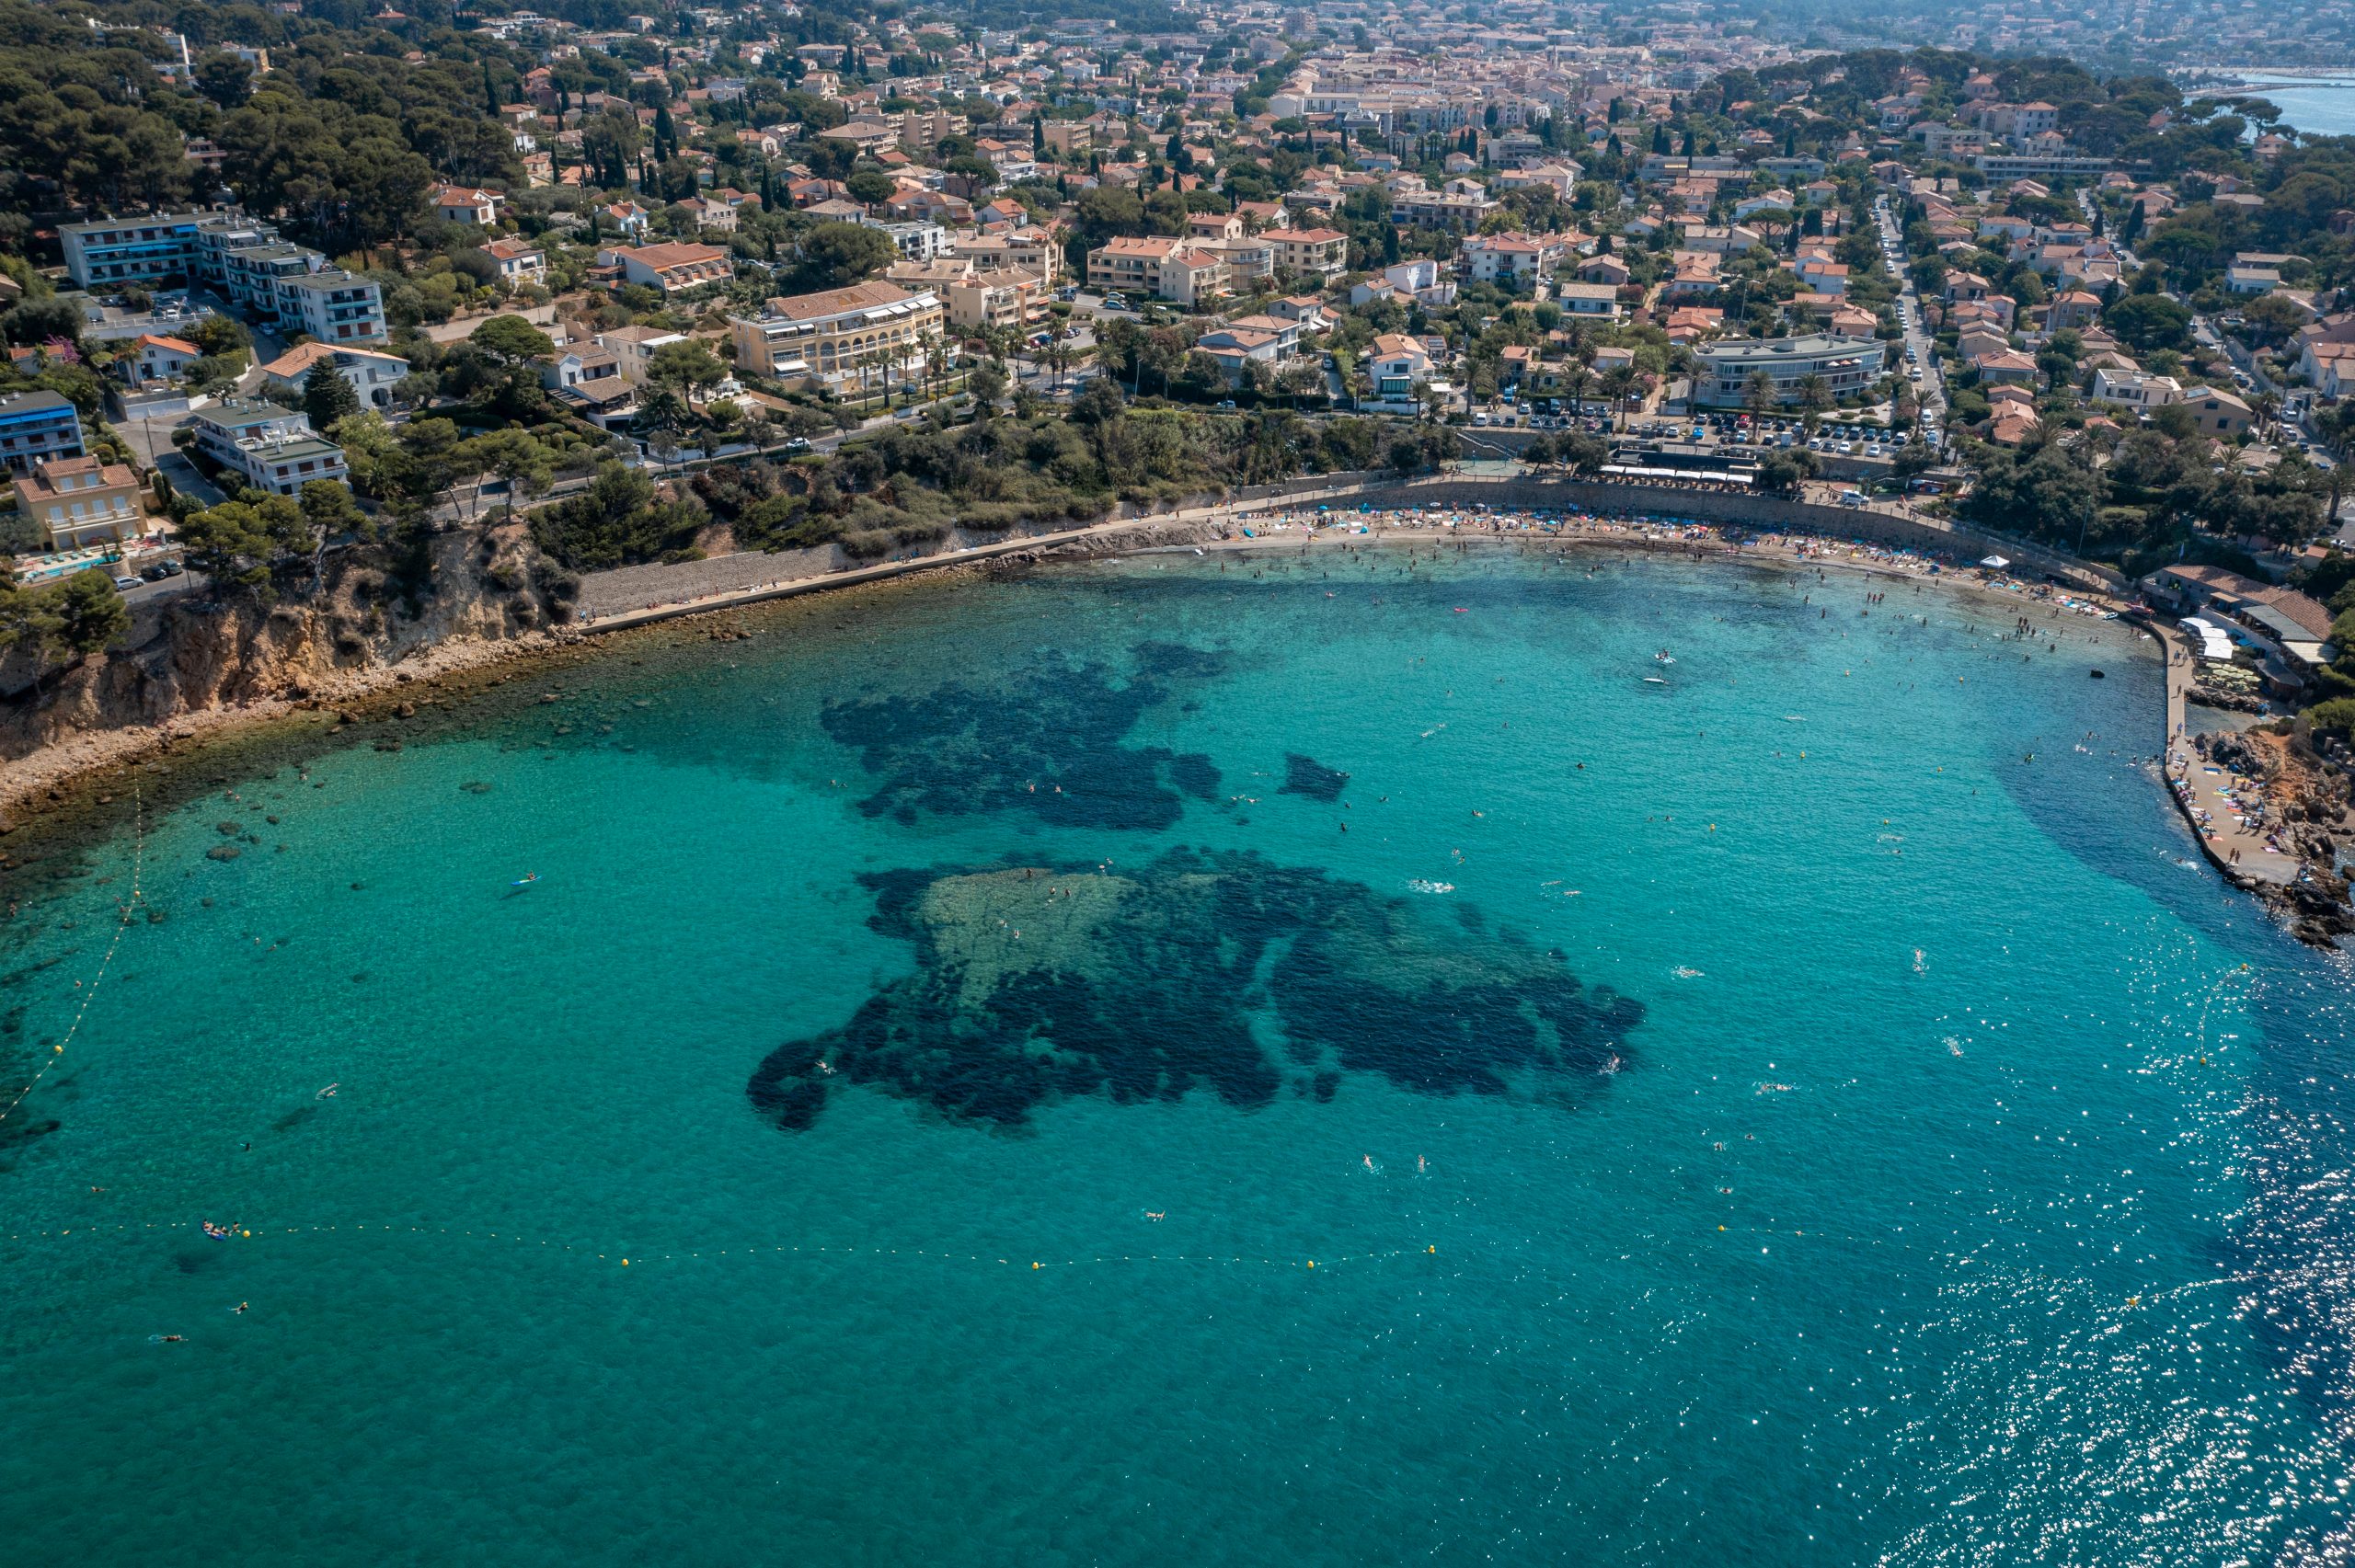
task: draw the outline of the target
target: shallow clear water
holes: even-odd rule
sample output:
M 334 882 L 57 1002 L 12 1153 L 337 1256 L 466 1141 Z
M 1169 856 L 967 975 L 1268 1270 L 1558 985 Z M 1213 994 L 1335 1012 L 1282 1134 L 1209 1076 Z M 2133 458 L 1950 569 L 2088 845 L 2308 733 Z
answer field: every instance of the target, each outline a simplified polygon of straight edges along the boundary
M 747 617 L 751 642 L 673 629 L 415 727 L 400 751 L 318 744 L 90 846 L 75 877 L 19 876 L 0 1037 L 11 1093 L 64 1033 L 111 933 L 136 848 L 155 923 L 133 922 L 66 1056 L 1 1127 L 0 1533 L 17 1562 L 2272 1562 L 2342 1516 L 2349 1361 L 2341 979 L 2200 869 L 2140 756 L 2161 732 L 2157 667 L 2128 631 L 2039 618 L 2060 646 L 2002 639 L 2016 610 L 1899 583 L 1625 557 L 1424 554 L 1290 562 L 1158 556 L 992 583 L 914 583 Z

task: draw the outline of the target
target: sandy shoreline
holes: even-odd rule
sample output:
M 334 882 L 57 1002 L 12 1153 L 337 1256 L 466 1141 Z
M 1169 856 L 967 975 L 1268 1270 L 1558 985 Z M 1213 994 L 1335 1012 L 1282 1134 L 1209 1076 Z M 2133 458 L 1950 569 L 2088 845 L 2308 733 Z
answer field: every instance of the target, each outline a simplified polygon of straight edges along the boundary
M 1931 582 L 1982 597 L 2051 605 L 2023 585 L 2007 591 L 1959 567 L 1913 551 L 1826 540 L 1812 534 L 1747 533 L 1731 540 L 1718 525 L 1648 520 L 1646 514 L 1616 519 L 1453 509 L 1326 514 L 1239 508 L 1195 520 L 1136 520 L 1066 533 L 1028 551 L 992 559 L 952 555 L 910 562 L 897 577 L 815 578 L 796 585 L 801 597 L 904 580 L 913 575 L 961 577 L 981 569 L 1048 558 L 1200 552 L 1292 553 L 1349 547 L 1599 546 L 1786 569 L 1829 568 Z M 415 695 L 437 702 L 456 694 L 445 684 L 515 666 L 518 676 L 627 642 L 629 635 L 716 613 L 789 601 L 783 598 L 730 596 L 681 606 L 669 618 L 600 632 L 568 627 L 500 641 L 454 639 L 394 664 L 345 672 L 299 699 L 271 699 L 179 715 L 166 723 L 76 735 L 0 768 L 0 819 L 10 830 L 115 786 L 129 787 L 131 773 L 189 759 L 209 746 L 276 723 L 391 705 Z M 1144 545 L 1107 544 L 1146 526 L 1194 531 L 1193 541 Z

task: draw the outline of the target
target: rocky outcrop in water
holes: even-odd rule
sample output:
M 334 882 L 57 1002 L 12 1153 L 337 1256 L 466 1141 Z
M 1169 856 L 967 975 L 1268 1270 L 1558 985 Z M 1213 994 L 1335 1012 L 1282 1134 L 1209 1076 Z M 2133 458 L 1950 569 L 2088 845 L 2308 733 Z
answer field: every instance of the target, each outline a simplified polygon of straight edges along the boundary
M 761 1064 L 746 1088 L 754 1110 L 786 1131 L 812 1127 L 832 1095 L 854 1084 L 875 1087 L 962 1126 L 1018 1128 L 1039 1109 L 1076 1096 L 1103 1096 L 1119 1104 L 1175 1100 L 1200 1089 L 1242 1110 L 1290 1096 L 1330 1100 L 1350 1075 L 1375 1075 L 1411 1093 L 1497 1095 L 1567 1105 L 1603 1088 L 1645 1012 L 1638 1001 L 1580 982 L 1559 955 L 1487 926 L 1469 908 L 1437 915 L 1318 869 L 1281 865 L 1252 853 L 1176 850 L 1135 869 L 1097 864 L 885 873 L 862 879 L 878 898 L 871 928 L 914 945 L 914 971 L 873 993 L 843 1026 L 780 1047 Z

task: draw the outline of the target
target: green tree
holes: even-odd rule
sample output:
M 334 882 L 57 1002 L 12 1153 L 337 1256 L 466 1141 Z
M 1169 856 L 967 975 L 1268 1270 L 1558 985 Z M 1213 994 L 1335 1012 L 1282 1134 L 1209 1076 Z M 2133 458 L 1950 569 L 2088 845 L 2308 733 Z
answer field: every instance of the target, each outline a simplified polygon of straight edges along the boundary
M 665 345 L 657 349 L 648 363 L 647 372 L 648 380 L 691 395 L 727 379 L 728 368 L 704 343 L 691 339 Z
M 1125 401 L 1117 383 L 1109 375 L 1100 374 L 1089 380 L 1073 398 L 1070 406 L 1070 418 L 1074 423 L 1099 428 L 1117 423 L 1124 412 Z
M 2191 310 L 2181 303 L 2164 294 L 2128 294 L 2104 311 L 2103 322 L 2117 338 L 2135 348 L 2146 351 L 2165 349 L 2186 350 L 2191 347 Z
M 460 469 L 494 475 L 509 486 L 508 510 L 514 511 L 518 498 L 528 498 L 545 491 L 554 475 L 553 459 L 545 445 L 526 431 L 514 429 L 490 430 L 464 443 L 457 459 Z
M 56 657 L 78 658 L 99 650 L 121 638 L 130 630 L 132 615 L 105 570 L 94 568 L 74 574 L 53 588 L 42 590 L 41 633 L 44 648 Z
M 252 69 L 243 59 L 222 52 L 211 52 L 197 61 L 193 78 L 199 91 L 224 111 L 238 109 L 247 100 L 252 86 Z
M 881 271 L 898 258 L 898 248 L 890 237 L 879 230 L 854 223 L 828 223 L 816 225 L 802 237 L 797 283 L 803 290 L 831 289 L 856 282 Z
M 477 326 L 465 341 L 489 357 L 504 368 L 514 368 L 539 356 L 554 352 L 553 340 L 520 315 L 511 314 L 493 316 Z
M 1798 491 L 1804 480 L 1814 475 L 1816 469 L 1814 454 L 1803 449 L 1787 451 L 1778 450 L 1768 452 L 1760 462 L 1756 482 L 1760 489 L 1767 493 L 1787 496 Z
M 984 413 L 994 412 L 1006 389 L 1007 378 L 1003 365 L 995 359 L 985 359 L 973 367 L 968 377 L 968 387 L 976 398 Z
M 270 495 L 252 501 L 229 501 L 197 512 L 181 524 L 178 535 L 188 565 L 223 585 L 238 585 L 267 593 L 273 567 L 295 554 L 308 555 L 315 543 L 297 503 L 289 498 Z
M 325 434 L 340 421 L 362 411 L 360 401 L 349 380 L 338 370 L 331 353 L 321 358 L 305 376 L 303 387 L 302 406 L 315 430 Z
M 1610 460 L 1611 449 L 1601 438 L 1590 432 L 1571 431 L 1560 436 L 1556 442 L 1557 460 L 1581 475 L 1598 475 Z
M 304 483 L 297 504 L 304 525 L 310 532 L 315 552 L 338 537 L 366 537 L 371 531 L 369 519 L 357 504 L 349 486 L 338 481 L 316 479 Z
M 851 198 L 871 207 L 879 206 L 892 199 L 898 191 L 897 182 L 879 169 L 862 169 L 853 173 L 844 185 Z

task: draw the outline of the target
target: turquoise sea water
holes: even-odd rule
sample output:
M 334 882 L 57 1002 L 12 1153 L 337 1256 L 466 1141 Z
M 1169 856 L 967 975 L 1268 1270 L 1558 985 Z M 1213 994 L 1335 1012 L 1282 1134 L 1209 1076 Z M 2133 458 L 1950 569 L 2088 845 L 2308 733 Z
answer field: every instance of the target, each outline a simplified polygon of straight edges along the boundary
M 2004 640 L 2016 609 L 1895 583 L 1637 558 L 1423 553 L 1279 561 L 1157 556 L 991 583 L 913 583 L 740 618 L 760 635 L 718 645 L 682 626 L 443 715 L 265 759 L 13 884 L 0 1051 L 12 1093 L 72 1024 L 139 855 L 146 901 L 61 1063 L 0 1127 L 0 1538 L 21 1562 L 2273 1562 L 2324 1543 L 2345 1516 L 2349 1379 L 2343 979 L 2201 870 L 2140 757 L 2161 731 L 2156 662 L 2129 631 L 2039 619 L 2061 642 Z

